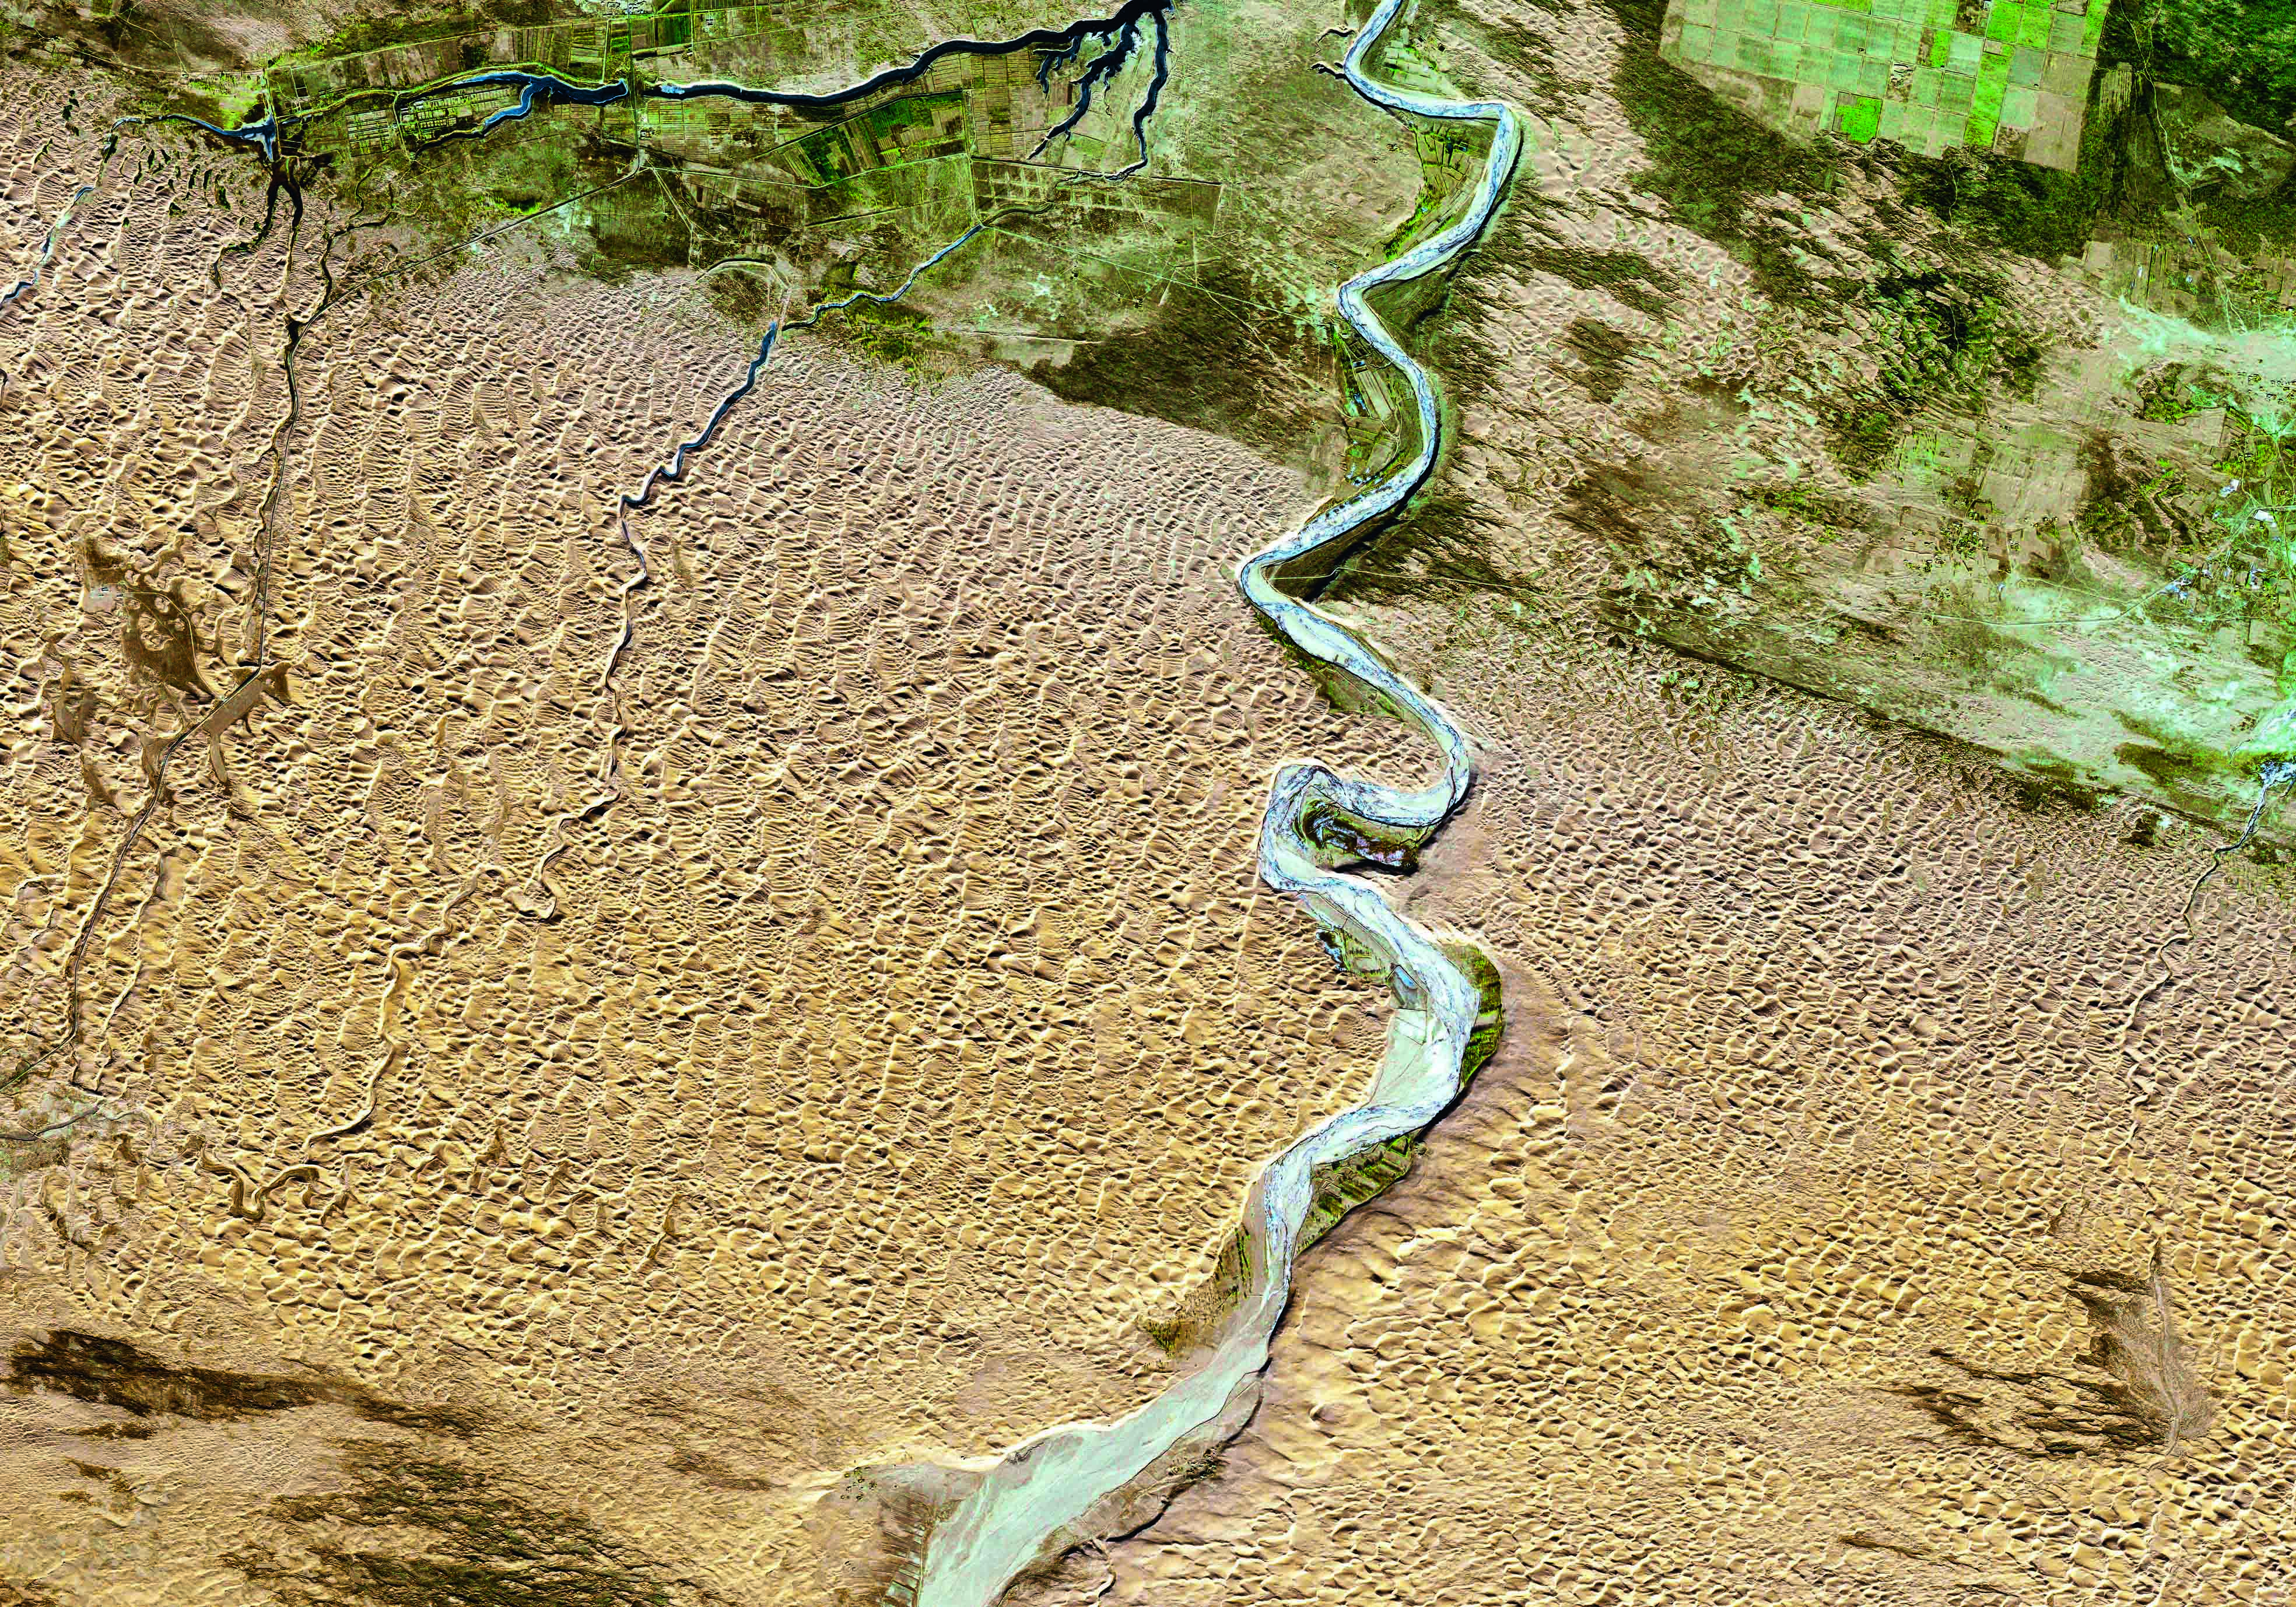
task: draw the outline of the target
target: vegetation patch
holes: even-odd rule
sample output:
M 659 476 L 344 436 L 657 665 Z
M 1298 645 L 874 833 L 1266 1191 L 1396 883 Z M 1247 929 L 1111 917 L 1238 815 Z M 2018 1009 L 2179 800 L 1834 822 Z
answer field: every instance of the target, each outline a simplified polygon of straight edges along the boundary
M 2296 125 L 2296 0 L 2156 0 L 2144 10 L 2143 21 L 2152 70 L 2166 79 L 2199 86 L 2245 123 L 2275 131 Z
M 1318 415 L 1328 418 L 1330 403 L 1316 404 L 1301 376 L 1317 378 L 1326 398 L 1337 390 L 1330 348 L 1271 300 L 1244 268 L 1233 263 L 1207 264 L 1195 283 L 1173 282 L 1144 326 L 1080 342 L 1067 363 L 1037 362 L 1029 375 L 1064 399 L 1096 404 L 1231 436 L 1280 458 L 1293 459 L 1302 448 Z
M 1456 0 L 1425 0 L 1417 9 L 1423 29 L 1439 37 L 1454 36 L 1466 38 L 1520 78 L 1529 92 L 1522 100 L 1526 109 L 1539 116 L 1554 115 L 1567 107 L 1567 89 L 1555 64 L 1553 48 L 1542 32 L 1521 20 L 1524 11 L 1510 5 L 1486 16 L 1470 11 Z M 1556 19 L 1569 14 L 1564 0 L 1527 0 L 1527 8 Z
M 355 1484 L 350 1490 L 276 1500 L 271 1515 L 301 1531 L 291 1543 L 249 1546 L 226 1559 L 285 1607 L 665 1607 L 710 1600 L 711 1594 L 636 1556 L 587 1518 L 537 1504 L 493 1477 L 458 1464 L 411 1455 L 402 1443 L 352 1442 L 345 1447 L 344 1471 Z
M 480 1425 L 475 1415 L 457 1408 L 414 1406 L 383 1398 L 357 1384 L 331 1377 L 248 1373 L 171 1364 L 126 1341 L 66 1329 L 20 1342 L 8 1361 L 7 1385 L 20 1395 L 43 1390 L 125 1411 L 138 1418 L 164 1415 L 221 1423 L 327 1403 L 348 1405 L 365 1418 L 416 1431 L 468 1436 Z
M 1611 402 L 1623 387 L 1628 374 L 1628 360 L 1637 348 L 1637 342 L 1625 332 L 1584 316 L 1573 319 L 1563 331 L 1562 346 L 1579 362 L 1579 371 L 1566 375 L 1598 402 Z
M 1391 602 L 1424 597 L 1431 587 L 1450 586 L 1517 594 L 1536 591 L 1535 578 L 1521 573 L 1505 560 L 1502 545 L 1503 526 L 1470 496 L 1439 488 L 1408 504 L 1403 512 L 1357 548 L 1332 575 L 1320 594 L 1333 601 Z
M 1185 1297 L 1168 1317 L 1140 1319 L 1139 1327 L 1160 1349 L 1177 1358 L 1215 1345 L 1220 1330 L 1237 1305 L 1249 1282 L 1250 1250 L 1241 1228 L 1226 1240 L 1210 1274 Z
M 1866 478 L 1881 467 L 1911 418 L 1932 410 L 1981 415 L 1997 392 L 2031 396 L 2042 351 L 2013 322 L 2002 301 L 1973 276 L 1929 270 L 1886 275 L 1874 284 L 1861 304 L 1874 362 L 1871 377 L 1834 404 L 1830 445 L 1836 459 L 1853 478 Z
M 923 313 L 905 305 L 863 299 L 835 315 L 835 326 L 851 344 L 881 361 L 908 368 L 932 340 L 931 322 Z
M 1831 273 L 1806 231 L 1782 225 L 1760 201 L 1780 193 L 1816 200 L 1832 193 L 1840 182 L 1840 157 L 1829 144 L 1797 143 L 1766 127 L 1658 56 L 1657 46 L 1665 0 L 1604 0 L 1630 37 L 1619 54 L 1611 86 L 1620 106 L 1644 143 L 1651 162 L 1634 180 L 1635 187 L 1664 201 L 1676 217 L 1747 264 L 1762 292 L 1777 300 L 1809 294 Z
M 537 27 L 562 16 L 563 7 L 551 4 L 551 0 L 483 0 L 478 4 L 411 8 L 357 17 L 334 34 L 298 46 L 289 59 L 323 59 L 363 53 L 408 44 L 424 43 L 502 27 Z
M 1578 289 L 1603 291 L 1624 305 L 1661 324 L 1666 321 L 1677 283 L 1673 275 L 1644 257 L 1627 251 L 1599 251 L 1568 244 L 1523 244 L 1513 247 L 1513 265 L 1534 272 L 1550 275 Z

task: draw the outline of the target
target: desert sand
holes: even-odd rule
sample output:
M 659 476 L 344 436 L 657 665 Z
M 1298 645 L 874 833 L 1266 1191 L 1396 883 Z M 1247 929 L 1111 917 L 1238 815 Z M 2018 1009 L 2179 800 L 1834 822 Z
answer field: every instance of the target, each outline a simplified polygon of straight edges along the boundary
M 636 635 L 605 681 L 636 562 L 617 539 L 612 502 L 733 388 L 754 343 L 682 283 L 573 283 L 512 243 L 414 293 L 360 291 L 314 324 L 298 355 L 304 406 L 266 541 L 283 311 L 316 303 L 314 222 L 290 266 L 282 230 L 207 273 L 248 214 L 243 170 L 164 140 L 178 155 L 118 168 L 8 328 L 10 639 L 25 716 L 13 743 L 12 1050 L 83 1012 L 79 1042 L 20 1090 L 11 1127 L 76 1123 L 8 1153 L 6 1323 L 36 1349 L 58 1329 L 133 1342 L 155 1365 L 325 1380 L 309 1427 L 214 1408 L 308 1464 L 294 1477 L 254 1478 L 176 1432 L 109 1440 L 124 1384 L 6 1398 L 12 1505 L 56 1515 L 0 1533 L 5 1573 L 91 1602 L 257 1598 L 274 1499 L 342 1486 L 327 1414 L 451 1410 L 450 1457 L 529 1481 L 663 1570 L 737 1600 L 821 1601 L 842 1576 L 803 1526 L 846 1469 L 912 1455 L 987 1453 L 1052 1420 L 1112 1413 L 1151 1393 L 1173 1364 L 1145 1333 L 1210 1270 L 1250 1169 L 1366 1076 L 1380 1044 L 1379 996 L 1337 975 L 1303 917 L 1255 884 L 1251 849 L 1266 777 L 1283 757 L 1391 742 L 1333 712 L 1238 610 L 1218 562 L 1297 516 L 1300 485 L 1217 439 L 1061 404 L 994 370 L 931 389 L 793 341 L 678 486 L 633 520 L 659 579 L 628 598 Z M 247 670 L 266 547 L 271 672 L 235 724 L 209 718 Z M 24 148 L 12 183 L 27 212 L 54 204 L 59 153 Z M 158 743 L 199 720 L 135 840 Z M 108 1488 L 135 1513 L 136 1568 L 119 1555 Z M 71 947 L 116 860 L 118 877 L 78 966 Z M 171 201 L 232 184 L 233 218 Z
M 879 1600 L 887 1514 L 840 1501 L 846 1469 L 968 1454 L 1146 1398 L 1173 1366 L 1148 1334 L 1211 1268 L 1250 1170 L 1368 1074 L 1384 1000 L 1336 978 L 1304 919 L 1254 883 L 1250 847 L 1267 775 L 1307 753 L 1411 779 L 1424 758 L 1398 726 L 1335 713 L 1247 621 L 1219 568 L 1310 505 L 1301 484 L 1214 438 L 1058 403 L 993 370 L 925 389 L 813 342 L 785 350 L 688 480 L 636 521 L 659 581 L 634 594 L 610 507 L 738 378 L 751 340 L 675 279 L 577 284 L 514 242 L 413 293 L 359 291 L 313 326 L 269 533 L 282 313 L 317 302 L 310 246 L 216 258 L 260 212 L 239 168 L 170 141 L 168 166 L 125 161 L 0 332 L 12 663 L 10 1054 L 36 1052 L 82 1001 L 79 1040 L 18 1095 L 5 1126 L 73 1125 L 7 1152 L 0 1447 L 0 1578 L 29 1603 L 353 1601 L 516 1587 L 523 1544 L 594 1602 Z M 2288 906 L 2251 866 L 2213 883 L 2188 939 L 2179 912 L 2213 838 L 2021 791 L 1975 756 L 1611 637 L 1590 622 L 1602 568 L 1557 509 L 1587 464 L 1627 447 L 1644 391 L 1598 404 L 1554 351 L 1574 317 L 1641 328 L 1604 292 L 1523 272 L 1448 484 L 1491 511 L 1538 590 L 1444 588 L 1351 607 L 1478 738 L 1480 788 L 1400 898 L 1415 919 L 1477 933 L 1506 980 L 1509 1039 L 1405 1180 L 1309 1255 L 1252 1426 L 1161 1521 L 1028 1589 L 1044 1602 L 2284 1602 L 2289 1591 Z M 1633 141 L 1588 94 L 1533 158 L 1572 247 L 1659 252 L 1688 311 L 1724 324 L 1747 288 L 1721 252 L 1628 211 Z M 6 183 L 23 239 L 44 231 L 97 143 L 37 154 L 31 119 Z M 259 574 L 276 665 L 231 722 L 209 717 L 250 668 Z M 1595 20 L 1562 47 L 1598 83 L 1618 43 Z M 134 842 L 161 745 L 190 729 Z
M 2178 917 L 2195 858 L 2129 843 L 2128 817 L 2031 808 L 1977 762 L 1801 699 L 1734 685 L 1721 708 L 1689 708 L 1644 672 L 1616 686 L 1615 651 L 1584 643 L 1560 665 L 1494 657 L 1489 635 L 1404 655 L 1492 735 L 1480 795 L 1444 840 L 1412 913 L 1480 932 L 1503 964 L 1511 1039 L 1406 1179 L 1309 1257 L 1260 1412 L 1222 1469 L 1144 1535 L 1070 1567 L 1064 1587 L 1119 1602 L 2280 1601 L 2292 1555 L 2286 1506 L 2292 1311 L 2286 1233 L 2288 915 L 2276 899 L 2229 898 L 2187 946 Z

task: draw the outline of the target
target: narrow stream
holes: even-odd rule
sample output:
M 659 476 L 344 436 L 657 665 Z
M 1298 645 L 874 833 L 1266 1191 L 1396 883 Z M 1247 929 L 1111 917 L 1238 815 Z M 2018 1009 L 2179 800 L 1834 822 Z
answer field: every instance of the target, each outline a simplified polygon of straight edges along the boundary
M 62 208 L 45 236 L 44 242 L 29 275 L 0 295 L 0 307 L 7 307 L 37 286 L 78 203 L 96 190 L 97 184 L 92 183 L 80 184 Z
M 1441 709 L 1387 667 L 1346 627 L 1281 590 L 1275 575 L 1287 562 L 1341 542 L 1398 507 L 1424 482 L 1439 457 L 1440 410 L 1433 381 L 1382 324 L 1365 299 L 1376 288 L 1416 278 L 1449 263 L 1477 239 L 1498 204 L 1520 152 L 1521 123 L 1503 102 L 1455 102 L 1382 85 L 1364 67 L 1406 0 L 1383 0 L 1347 51 L 1343 72 L 1357 92 L 1382 107 L 1422 117 L 1494 124 L 1492 146 L 1472 203 L 1461 219 L 1398 257 L 1346 283 L 1337 293 L 1341 314 L 1412 384 L 1421 439 L 1414 458 L 1374 489 L 1322 513 L 1249 559 L 1239 576 L 1243 596 L 1297 649 L 1374 689 L 1433 741 L 1442 765 L 1437 779 L 1406 792 L 1310 763 L 1287 766 L 1275 777 L 1259 837 L 1259 872 L 1269 886 L 1297 898 L 1324 929 L 1383 964 L 1396 1001 L 1384 1055 L 1364 1103 L 1323 1121 L 1261 1170 L 1244 1199 L 1245 1286 L 1208 1361 L 1142 1407 L 1112 1422 L 1061 1424 L 1021 1441 L 988 1466 L 981 1482 L 931 1533 L 915 1607 L 990 1607 L 1023 1569 L 1083 1537 L 1086 1517 L 1139 1478 L 1168 1449 L 1210 1431 L 1267 1364 L 1270 1342 L 1288 1303 L 1300 1234 L 1315 1200 L 1314 1171 L 1427 1127 L 1458 1096 L 1470 1039 L 1485 1004 L 1479 986 L 1429 933 L 1399 915 L 1369 881 L 1330 868 L 1350 856 L 1322 846 L 1314 834 L 1317 818 L 1332 814 L 1374 841 L 1416 843 L 1429 839 L 1464 799 L 1473 774 L 1464 735 Z
M 858 291 L 837 299 L 822 301 L 802 316 L 786 321 L 777 317 L 769 323 L 740 383 L 723 398 L 694 436 L 676 445 L 668 460 L 652 467 L 636 491 L 620 495 L 616 508 L 619 534 L 640 566 L 637 575 L 622 589 L 627 619 L 608 661 L 604 678 L 611 687 L 616 670 L 635 634 L 636 616 L 628 611 L 628 598 L 652 580 L 648 550 L 631 529 L 629 514 L 649 506 L 658 485 L 682 483 L 690 455 L 705 449 L 733 407 L 751 392 L 782 335 L 791 331 L 812 328 L 831 313 L 846 310 L 865 301 L 888 307 L 904 299 L 922 277 L 990 226 L 987 221 L 973 224 L 912 269 L 897 288 L 886 292 Z

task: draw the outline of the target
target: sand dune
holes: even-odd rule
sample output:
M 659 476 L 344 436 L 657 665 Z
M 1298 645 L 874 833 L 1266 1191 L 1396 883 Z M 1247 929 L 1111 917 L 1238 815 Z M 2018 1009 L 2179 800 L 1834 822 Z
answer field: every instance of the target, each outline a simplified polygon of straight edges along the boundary
M 2128 843 L 2128 816 L 2030 809 L 1976 764 L 1800 699 L 1735 687 L 1721 708 L 1685 708 L 1642 676 L 1620 688 L 1590 673 L 1614 655 L 1591 643 L 1557 668 L 1484 635 L 1406 654 L 1496 737 L 1484 792 L 1442 846 L 1421 912 L 1481 932 L 1506 968 L 1510 1043 L 1410 1176 L 1311 1257 L 1259 1416 L 1214 1480 L 1115 1555 L 1112 1601 L 1679 1601 L 2276 1600 L 2292 1554 L 2284 1507 L 2292 1289 L 2277 1201 L 2287 1192 L 2287 915 L 2272 898 L 2236 898 L 2186 947 L 2177 918 L 2195 857 Z M 1070 1588 L 1099 1587 L 1102 1562 L 1072 1564 Z
M 922 389 L 815 341 L 785 348 L 684 484 L 636 520 L 659 582 L 631 595 L 611 505 L 736 381 L 752 341 L 676 280 L 574 284 L 530 244 L 332 308 L 302 346 L 303 422 L 279 443 L 283 317 L 316 306 L 324 225 L 219 257 L 260 215 L 242 167 L 168 139 L 129 144 L 0 332 L 9 655 L 7 1053 L 34 1056 L 78 1011 L 78 1039 L 11 1094 L 0 1126 L 53 1134 L 0 1148 L 0 1597 L 96 1603 L 479 1595 L 545 1559 L 596 1603 L 873 1601 L 883 1513 L 840 1502 L 844 1471 L 896 1458 L 987 1453 L 1049 1423 L 1136 1405 L 1174 1365 L 1147 1334 L 1210 1268 L 1252 1168 L 1368 1074 L 1384 1001 L 1337 981 L 1303 920 L 1253 882 L 1251 842 L 1267 775 L 1294 755 L 1416 764 L 1404 732 L 1334 712 L 1250 624 L 1218 568 L 1304 510 L 1299 482 L 1209 437 L 1064 405 L 996 372 Z M 1404 897 L 1415 918 L 1478 932 L 1506 973 L 1509 1042 L 1404 1182 L 1308 1257 L 1254 1426 L 1161 1523 L 1031 1590 L 1045 1602 L 2265 1602 L 2288 1594 L 2287 914 L 2265 871 L 2230 875 L 2181 941 L 2202 837 L 2034 797 L 1948 747 L 1606 638 L 1586 623 L 1598 573 L 1553 510 L 1591 457 L 1627 443 L 1627 414 L 1546 366 L 1573 317 L 1628 317 L 1600 292 L 1528 275 L 1450 482 L 1509 521 L 1509 555 L 1554 567 L 1547 595 L 1439 588 L 1362 613 L 1485 743 L 1480 790 Z M 4 199 L 26 251 L 96 163 L 90 126 L 39 151 L 64 86 L 29 92 Z M 1536 183 L 1575 200 L 1568 242 L 1600 246 L 1636 152 L 1628 138 L 1544 145 Z M 1676 233 L 1645 238 L 1702 316 L 1743 292 L 1720 253 Z M 1557 46 L 1591 80 L 1612 43 L 1594 29 Z M 260 577 L 275 673 L 249 683 Z
M 994 371 L 927 391 L 793 341 L 679 486 L 635 519 L 660 581 L 635 596 L 636 637 L 604 683 L 634 560 L 616 541 L 611 503 L 737 381 L 752 340 L 676 283 L 568 284 L 540 258 L 507 252 L 430 287 L 357 296 L 311 329 L 271 545 L 269 647 L 284 682 L 176 750 L 161 808 L 123 854 L 156 740 L 201 719 L 247 671 L 283 310 L 314 305 L 313 225 L 291 268 L 280 231 L 204 280 L 232 225 L 186 198 L 240 173 L 189 152 L 108 184 L 8 333 L 12 572 L 10 639 L 27 714 L 10 765 L 18 812 L 11 1021 L 53 1031 L 71 983 L 85 1003 L 74 1087 L 51 1070 L 24 1085 L 12 1127 L 85 1114 L 39 1146 L 14 1146 L 0 1299 L 20 1335 L 68 1328 L 131 1341 L 156 1359 L 276 1379 L 316 1369 L 399 1404 L 474 1414 L 451 1455 L 537 1482 L 663 1567 L 744 1600 L 822 1600 L 809 1501 L 847 1468 L 906 1454 L 977 1455 L 1051 1421 L 1134 1405 L 1173 1365 L 1143 1332 L 1209 1271 L 1249 1170 L 1369 1072 L 1379 1045 L 1378 998 L 1336 978 L 1305 920 L 1254 884 L 1250 848 L 1266 775 L 1287 755 L 1363 742 L 1249 625 L 1216 565 L 1297 512 L 1298 484 L 1210 439 L 1062 405 Z M 213 1515 L 287 1534 L 265 1502 L 299 1487 L 220 1478 L 177 1434 L 97 1447 L 52 1390 L 11 1400 L 15 1487 L 62 1515 L 87 1479 L 196 1485 L 200 1501 L 137 1509 L 149 1565 L 109 1571 L 110 1522 L 10 1528 L 5 1570 L 111 1602 L 246 1589 Z M 119 878 L 73 978 L 68 951 L 116 857 Z M 55 189 L 24 151 L 12 184 L 29 209 Z M 282 1409 L 383 1411 L 355 1391 Z

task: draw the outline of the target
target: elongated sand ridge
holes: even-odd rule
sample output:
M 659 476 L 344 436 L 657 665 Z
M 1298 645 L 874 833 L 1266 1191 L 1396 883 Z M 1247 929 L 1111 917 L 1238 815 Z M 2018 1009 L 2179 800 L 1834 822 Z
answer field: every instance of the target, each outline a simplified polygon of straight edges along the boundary
M 1250 558 L 1239 577 L 1243 595 L 1296 649 L 1375 690 L 1435 742 L 1442 764 L 1439 778 L 1413 792 L 1342 775 L 1317 763 L 1293 763 L 1277 772 L 1263 818 L 1258 858 L 1263 881 L 1301 902 L 1327 932 L 1375 957 L 1397 999 L 1378 1075 L 1362 1103 L 1327 1118 L 1289 1146 L 1250 1185 L 1243 1216 L 1244 1290 L 1208 1361 L 1144 1406 L 1113 1422 L 1059 1425 L 1011 1448 L 931 1537 L 918 1593 L 919 1607 L 988 1607 L 1020 1572 L 1183 1439 L 1216 1423 L 1267 1365 L 1270 1341 L 1286 1308 L 1301 1229 L 1316 1201 L 1314 1172 L 1427 1127 L 1458 1095 L 1482 990 L 1430 933 L 1397 913 L 1368 881 L 1337 871 L 1315 824 L 1327 810 L 1379 840 L 1415 845 L 1430 838 L 1466 797 L 1473 770 L 1465 739 L 1453 720 L 1332 619 L 1283 593 L 1275 578 L 1281 566 L 1349 538 L 1405 502 L 1433 470 L 1440 448 L 1440 409 L 1433 381 L 1384 326 L 1365 299 L 1379 287 L 1414 279 L 1449 262 L 1476 239 L 1496 208 L 1520 150 L 1520 124 L 1504 102 L 1453 102 L 1381 85 L 1364 67 L 1404 1 L 1383 0 L 1344 56 L 1346 78 L 1368 100 L 1393 111 L 1451 120 L 1493 123 L 1494 137 L 1480 183 L 1463 217 L 1405 253 L 1347 282 L 1337 297 L 1347 321 L 1409 381 L 1417 403 L 1418 451 L 1376 488 L 1321 513 Z

